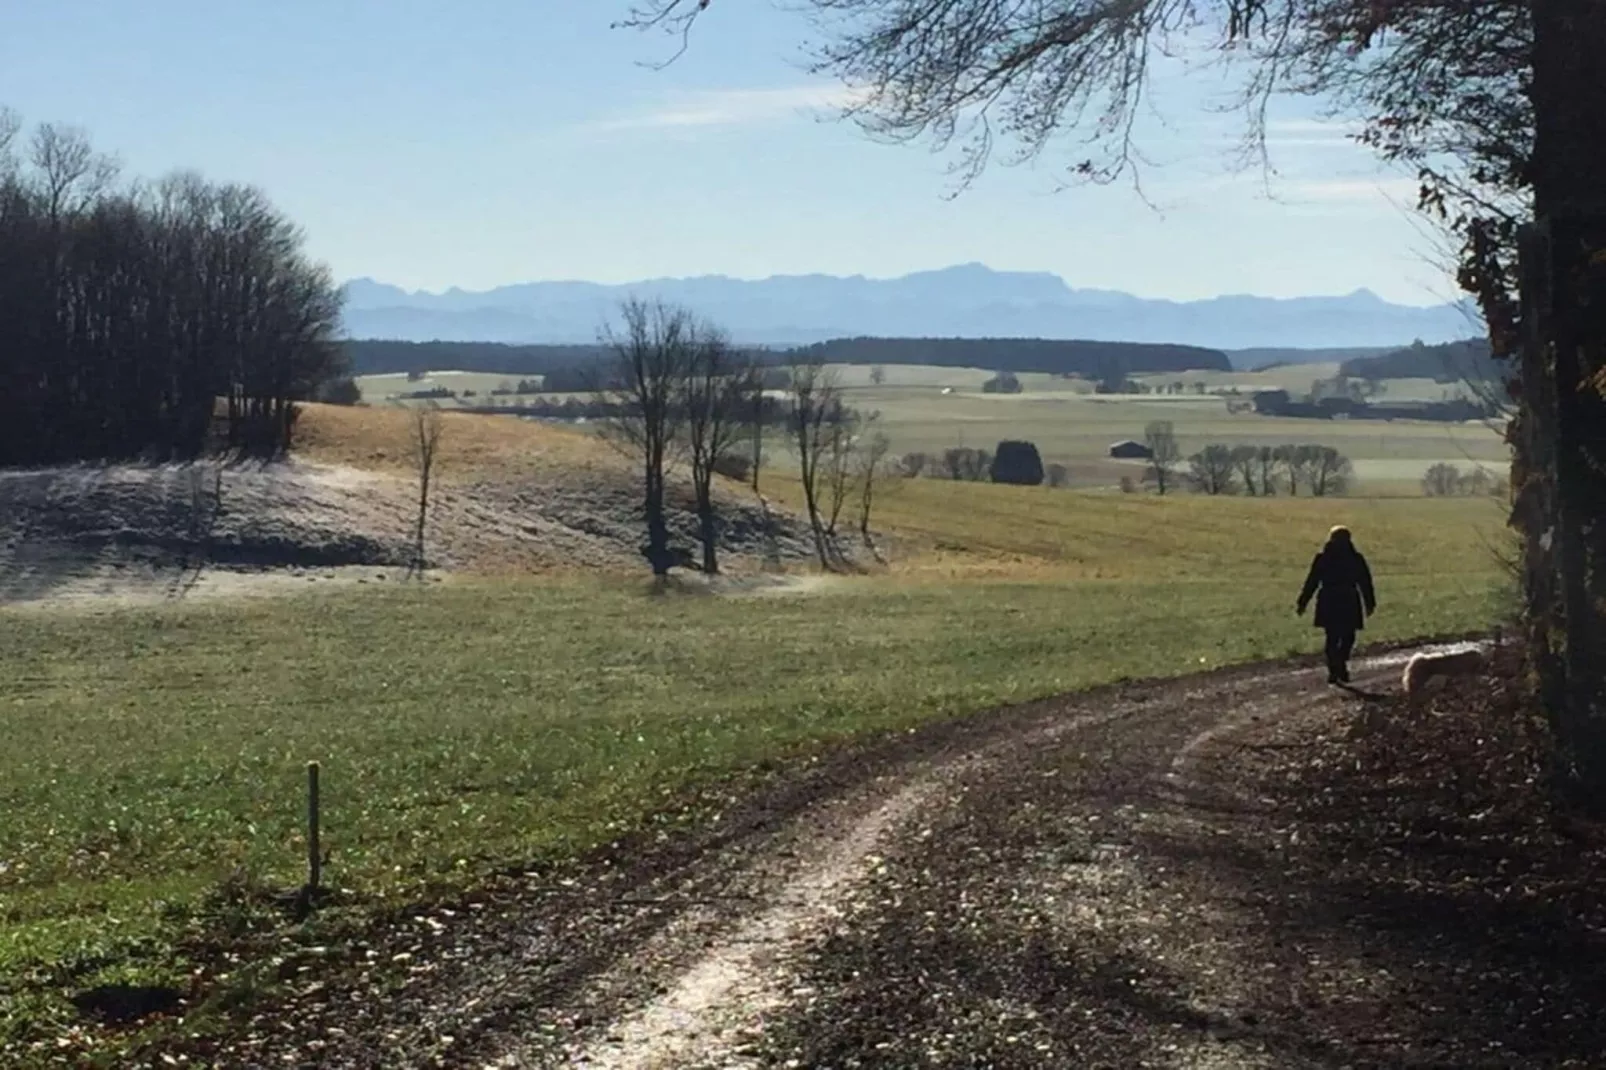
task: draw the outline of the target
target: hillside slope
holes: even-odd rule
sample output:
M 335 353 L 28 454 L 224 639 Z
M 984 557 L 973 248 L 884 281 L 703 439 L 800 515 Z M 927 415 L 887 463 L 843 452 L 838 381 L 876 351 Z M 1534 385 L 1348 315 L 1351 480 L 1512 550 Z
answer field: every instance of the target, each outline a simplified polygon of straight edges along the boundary
M 172 598 L 211 590 L 232 594 L 270 581 L 398 578 L 411 561 L 418 492 L 407 438 L 408 414 L 399 410 L 345 409 L 312 405 L 303 410 L 300 448 L 286 461 L 274 463 L 85 466 L 0 473 L 0 605 L 114 598 Z M 508 418 L 447 414 L 426 537 L 429 566 L 446 570 L 540 572 L 572 570 L 641 571 L 641 528 L 634 480 L 624 458 L 589 436 Z M 727 563 L 740 572 L 769 551 L 762 511 L 750 495 L 722 487 Z M 671 528 L 677 537 L 690 545 L 696 532 L 689 491 L 682 483 L 671 491 Z M 793 517 L 778 513 L 775 553 L 783 559 L 806 558 L 808 547 Z

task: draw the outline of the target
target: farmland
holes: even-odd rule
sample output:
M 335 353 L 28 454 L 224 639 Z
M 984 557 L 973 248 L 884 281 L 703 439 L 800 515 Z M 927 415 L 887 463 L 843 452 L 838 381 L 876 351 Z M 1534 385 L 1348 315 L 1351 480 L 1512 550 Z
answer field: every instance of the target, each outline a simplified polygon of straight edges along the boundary
M 1508 452 L 1497 430 L 1480 423 L 1456 424 L 1422 421 L 1318 421 L 1229 412 L 1227 396 L 1193 393 L 1196 382 L 1210 391 L 1280 389 L 1303 393 L 1316 379 L 1334 375 L 1337 365 L 1287 366 L 1259 372 L 1204 372 L 1144 377 L 1152 387 L 1182 382 L 1188 392 L 1176 395 L 1093 395 L 1089 383 L 1030 373 L 1019 376 L 1023 389 L 1019 394 L 987 394 L 981 386 L 993 373 L 973 368 L 886 366 L 877 385 L 868 366 L 845 365 L 834 368 L 852 404 L 866 411 L 876 411 L 896 453 L 938 453 L 958 445 L 991 449 L 1003 439 L 1024 439 L 1037 443 L 1045 463 L 1067 465 L 1074 485 L 1088 488 L 1116 486 L 1123 476 L 1141 476 L 1141 464 L 1108 460 L 1110 443 L 1141 436 L 1146 423 L 1158 419 L 1172 421 L 1185 456 L 1211 443 L 1258 446 L 1313 442 L 1336 447 L 1355 463 L 1356 493 L 1364 495 L 1418 494 L 1422 474 L 1433 464 L 1446 463 L 1466 469 L 1482 465 L 1502 475 Z M 365 396 L 377 405 L 399 390 L 441 386 L 454 391 L 475 390 L 478 396 L 446 403 L 482 402 L 499 377 L 470 373 L 441 372 L 409 385 L 403 376 L 377 376 L 360 379 Z M 1389 400 L 1439 400 L 1458 388 L 1425 380 L 1385 380 L 1383 396 Z

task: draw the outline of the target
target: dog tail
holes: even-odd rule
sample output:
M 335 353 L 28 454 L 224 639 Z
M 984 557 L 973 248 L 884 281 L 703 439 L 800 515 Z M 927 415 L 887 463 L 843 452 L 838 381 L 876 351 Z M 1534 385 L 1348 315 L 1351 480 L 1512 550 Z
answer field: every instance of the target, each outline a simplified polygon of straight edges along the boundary
M 1404 670 L 1402 680 L 1402 689 L 1408 697 L 1420 691 L 1422 673 L 1425 663 L 1424 655 L 1419 653 L 1411 657 Z

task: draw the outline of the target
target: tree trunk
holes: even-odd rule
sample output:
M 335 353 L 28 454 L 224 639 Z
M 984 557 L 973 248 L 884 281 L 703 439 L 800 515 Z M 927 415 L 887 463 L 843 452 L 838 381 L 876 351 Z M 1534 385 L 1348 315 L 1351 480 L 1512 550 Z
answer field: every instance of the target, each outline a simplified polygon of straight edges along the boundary
M 1602 707 L 1601 622 L 1596 596 L 1606 591 L 1606 483 L 1601 466 L 1606 463 L 1606 407 L 1595 381 L 1606 366 L 1606 158 L 1599 150 L 1606 141 L 1606 82 L 1596 70 L 1599 55 L 1606 54 L 1606 4 L 1573 0 L 1533 0 L 1533 98 L 1536 123 L 1532 168 L 1536 219 L 1548 240 L 1548 287 L 1541 297 L 1545 310 L 1543 324 L 1554 385 L 1555 442 L 1552 565 L 1558 573 L 1563 633 L 1564 706 L 1558 715 L 1576 786 L 1593 806 L 1606 805 L 1606 711 Z
M 717 552 L 718 524 L 710 487 L 700 484 L 697 489 L 697 505 L 703 562 L 702 571 L 708 575 L 716 575 L 719 570 Z
M 430 474 L 427 466 L 421 474 L 419 504 L 415 535 L 415 567 L 421 574 L 426 566 L 425 542 L 426 536 L 426 525 Z
M 645 478 L 644 503 L 645 518 L 648 534 L 648 558 L 655 577 L 667 577 L 671 564 L 669 552 L 669 536 L 665 514 L 663 477 L 660 463 L 656 465 L 648 463 Z

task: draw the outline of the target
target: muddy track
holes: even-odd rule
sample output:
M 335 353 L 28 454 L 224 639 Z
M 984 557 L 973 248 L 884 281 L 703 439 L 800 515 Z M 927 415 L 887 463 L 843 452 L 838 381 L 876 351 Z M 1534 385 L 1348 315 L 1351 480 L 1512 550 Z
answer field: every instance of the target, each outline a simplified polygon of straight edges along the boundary
M 1320 965 L 1326 985 L 1352 995 L 1385 984 L 1356 947 L 1312 951 L 1271 912 L 1275 884 L 1222 876 L 1218 858 L 1248 838 L 1260 853 L 1250 867 L 1276 863 L 1279 813 L 1222 759 L 1252 752 L 1268 727 L 1308 718 L 1359 717 L 1396 684 L 1403 653 L 1361 661 L 1354 692 L 1327 688 L 1310 660 L 1236 668 L 1183 679 L 1127 684 L 986 713 L 839 751 L 738 800 L 700 831 L 623 841 L 576 868 L 513 879 L 513 890 L 401 922 L 363 954 L 408 961 L 406 984 L 364 991 L 331 984 L 294 1009 L 292 1028 L 259 1032 L 248 1047 L 210 1053 L 226 1065 L 283 1065 L 313 1050 L 318 1066 L 707 1068 L 761 1066 L 1373 1066 L 1329 1051 L 1299 1024 L 1309 969 Z

